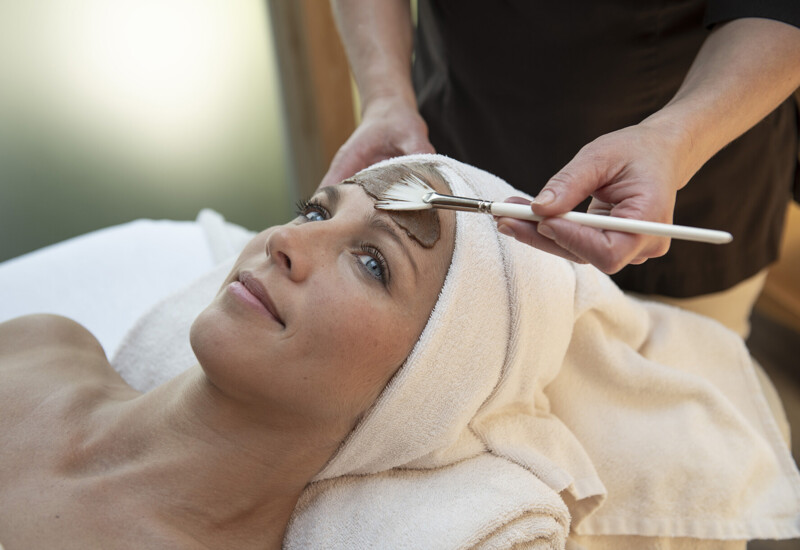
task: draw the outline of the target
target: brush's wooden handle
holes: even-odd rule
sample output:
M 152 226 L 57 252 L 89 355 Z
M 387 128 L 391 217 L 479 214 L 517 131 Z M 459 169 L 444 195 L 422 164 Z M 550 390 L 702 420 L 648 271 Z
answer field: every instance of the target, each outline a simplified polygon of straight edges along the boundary
M 570 221 L 595 228 L 624 232 L 653 235 L 685 240 L 717 244 L 723 244 L 731 242 L 733 238 L 731 234 L 723 231 L 668 224 L 577 212 L 569 212 L 558 216 Z M 533 221 L 542 221 L 543 217 L 537 215 L 532 212 L 530 205 L 522 204 L 494 202 L 491 207 L 491 213 L 495 216 L 503 216 Z

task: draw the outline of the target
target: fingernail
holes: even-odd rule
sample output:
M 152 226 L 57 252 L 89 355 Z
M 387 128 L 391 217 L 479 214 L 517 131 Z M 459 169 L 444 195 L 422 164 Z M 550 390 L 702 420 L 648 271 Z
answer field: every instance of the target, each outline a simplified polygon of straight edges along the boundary
M 538 233 L 551 240 L 555 240 L 555 234 L 552 228 L 539 222 L 537 229 Z
M 510 237 L 515 238 L 515 234 L 513 230 L 508 226 L 504 224 L 498 226 L 498 231 L 503 234 Z
M 555 200 L 555 195 L 552 191 L 545 189 L 535 198 L 533 202 L 538 205 L 546 205 L 551 203 Z

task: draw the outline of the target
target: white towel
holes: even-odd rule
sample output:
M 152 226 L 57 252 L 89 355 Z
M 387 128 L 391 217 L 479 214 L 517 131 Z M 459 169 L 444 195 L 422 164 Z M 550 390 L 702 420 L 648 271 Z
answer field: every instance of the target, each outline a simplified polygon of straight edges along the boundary
M 569 527 L 569 517 L 563 502 L 557 494 L 524 469 L 491 454 L 484 454 L 455 464 L 432 470 L 390 470 L 368 476 L 343 476 L 314 483 L 304 493 L 295 511 L 284 541 L 286 550 L 319 548 L 344 550 L 390 548 L 394 550 L 413 549 L 490 549 L 525 548 L 546 550 L 564 548 Z
M 371 409 L 317 479 L 357 473 L 366 474 L 393 468 L 437 468 L 486 450 L 520 464 L 566 498 L 577 533 L 736 539 L 800 536 L 800 476 L 780 436 L 755 377 L 751 360 L 740 338 L 714 322 L 667 306 L 641 303 L 624 295 L 608 278 L 593 267 L 576 265 L 499 235 L 490 217 L 458 212 L 454 258 L 431 318 L 414 350 Z M 438 163 L 454 194 L 500 200 L 518 192 L 493 175 L 444 157 L 423 155 L 390 160 L 385 163 L 426 161 Z
M 393 468 L 436 468 L 489 451 L 527 468 L 557 492 L 568 491 L 581 505 L 573 510 L 573 522 L 598 505 L 605 491 L 584 448 L 557 417 L 549 412 L 542 390 L 558 372 L 572 332 L 575 277 L 571 264 L 520 244 L 513 255 L 509 240 L 497 232 L 492 217 L 458 212 L 452 264 L 427 326 L 409 357 L 370 410 L 316 480 L 351 474 L 371 474 Z M 391 163 L 418 160 L 436 162 L 455 195 L 477 196 L 473 185 L 507 185 L 489 174 L 440 156 L 418 156 L 385 161 Z M 552 308 L 555 299 L 568 301 Z M 528 264 L 516 264 L 515 254 Z
M 771 417 L 741 339 L 713 322 L 667 306 L 644 304 L 623 295 L 608 278 L 589 266 L 578 266 L 499 235 L 490 217 L 458 212 L 453 263 L 431 317 L 416 347 L 378 400 L 309 489 L 315 491 L 332 479 L 357 479 L 366 484 L 391 470 L 423 469 L 436 472 L 489 453 L 522 466 L 565 499 L 573 518 L 572 528 L 578 533 L 737 539 L 800 536 L 800 477 Z M 128 339 L 114 363 L 130 381 L 130 370 L 158 357 L 176 343 L 160 335 L 182 315 L 187 327 L 196 312 L 186 305 L 186 294 L 158 306 Z M 498 200 L 519 193 L 492 175 L 440 156 L 419 155 L 386 162 L 438 162 L 454 193 Z M 330 520 L 304 524 L 310 530 L 354 532 L 368 524 L 361 521 L 340 521 L 337 498 L 331 501 Z M 222 281 L 222 270 L 206 279 Z M 165 379 L 178 373 L 156 373 Z

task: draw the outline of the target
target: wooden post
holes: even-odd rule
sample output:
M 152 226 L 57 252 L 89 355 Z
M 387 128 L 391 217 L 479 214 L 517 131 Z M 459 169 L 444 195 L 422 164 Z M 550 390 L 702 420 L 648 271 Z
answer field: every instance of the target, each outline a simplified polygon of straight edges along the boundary
M 319 184 L 337 150 L 356 128 L 348 63 L 336 29 L 328 0 L 268 0 L 277 57 L 288 138 L 287 148 L 290 161 L 290 172 L 293 176 L 297 195 L 302 198 L 310 196 Z

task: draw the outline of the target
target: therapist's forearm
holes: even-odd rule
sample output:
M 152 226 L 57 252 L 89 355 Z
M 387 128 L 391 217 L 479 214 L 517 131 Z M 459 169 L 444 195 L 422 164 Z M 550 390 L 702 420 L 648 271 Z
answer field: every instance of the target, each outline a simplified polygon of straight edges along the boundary
M 733 21 L 720 26 L 711 33 L 699 52 L 677 94 L 665 107 L 646 119 L 643 123 L 664 128 L 678 136 L 683 151 L 685 182 L 709 159 L 721 149 L 760 121 L 800 86 L 800 29 L 774 20 L 747 18 Z
M 411 60 L 413 40 L 410 4 L 408 0 L 332 0 L 334 16 L 353 72 L 362 102 L 362 110 L 367 108 L 374 100 L 388 98 L 417 106 L 411 81 Z

